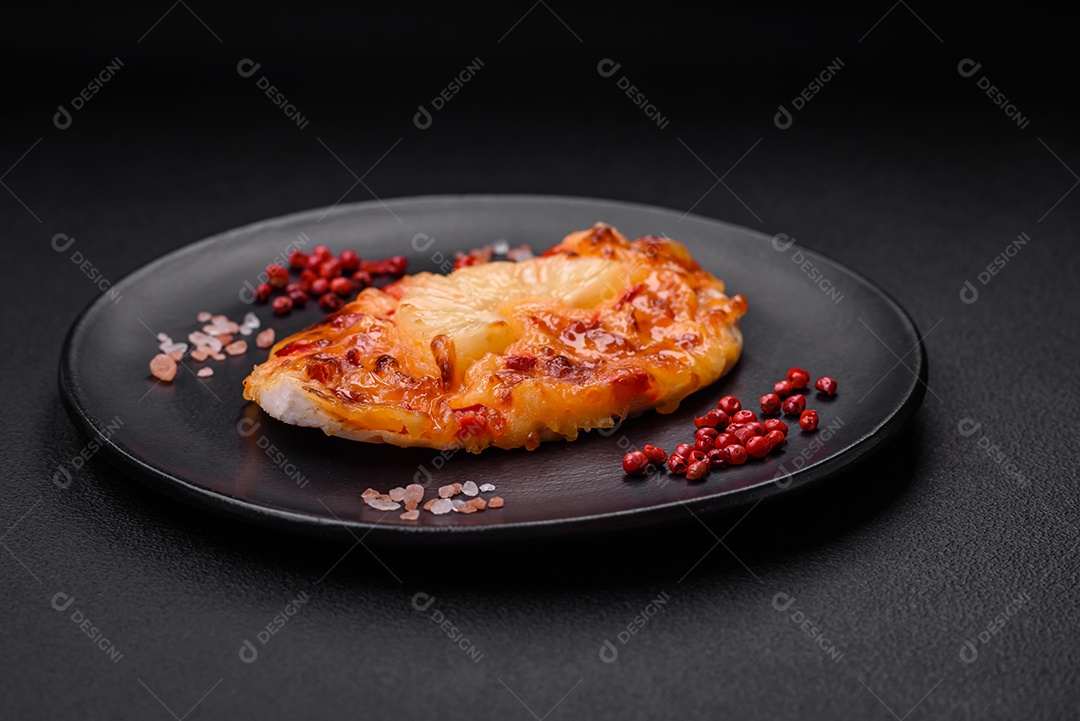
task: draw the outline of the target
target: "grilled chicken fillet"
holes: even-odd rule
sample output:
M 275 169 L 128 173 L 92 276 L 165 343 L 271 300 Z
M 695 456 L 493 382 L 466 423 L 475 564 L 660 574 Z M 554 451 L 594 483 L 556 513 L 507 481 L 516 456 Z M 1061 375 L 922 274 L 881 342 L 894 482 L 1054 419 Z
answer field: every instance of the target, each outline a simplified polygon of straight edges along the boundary
M 279 341 L 245 381 L 244 397 L 285 423 L 321 428 L 326 434 L 358 440 L 478 452 L 489 446 L 534 449 L 544 439 L 575 439 L 579 431 L 613 426 L 618 420 L 651 409 L 668 414 L 689 394 L 716 381 L 733 367 L 741 353 L 742 337 L 737 323 L 748 307 L 742 295 L 726 296 L 723 283 L 700 267 L 680 243 L 651 235 L 630 242 L 610 226 L 599 224 L 588 230 L 573 233 L 539 257 L 516 263 L 494 262 L 461 268 L 446 276 L 424 273 L 407 276 L 383 288 L 366 288 L 355 300 L 304 331 Z

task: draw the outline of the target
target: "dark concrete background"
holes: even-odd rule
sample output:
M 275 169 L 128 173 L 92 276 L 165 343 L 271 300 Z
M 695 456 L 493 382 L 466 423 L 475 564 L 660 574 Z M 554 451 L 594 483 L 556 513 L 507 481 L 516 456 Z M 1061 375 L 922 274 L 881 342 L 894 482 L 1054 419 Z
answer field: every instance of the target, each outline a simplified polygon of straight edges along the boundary
M 0 360 L 6 404 L 0 565 L 7 611 L 0 623 L 0 707 L 9 718 L 264 718 L 345 715 L 379 718 L 1060 718 L 1073 713 L 1078 694 L 1076 438 L 1077 239 L 1079 167 L 1070 19 L 1031 7 L 996 16 L 983 5 L 949 13 L 909 2 L 853 9 L 609 4 L 585 9 L 549 2 L 479 11 L 460 7 L 215 7 L 186 1 L 172 6 L 6 8 L 2 45 L 9 56 L 0 155 L 7 352 Z M 865 274 L 899 299 L 927 335 L 931 391 L 911 429 L 876 462 L 816 495 L 758 507 L 751 514 L 614 539 L 458 553 L 356 550 L 251 528 L 176 505 L 92 459 L 65 490 L 51 482 L 57 466 L 86 447 L 60 406 L 55 378 L 62 336 L 97 288 L 48 244 L 56 232 L 72 235 L 105 278 L 117 279 L 162 253 L 231 227 L 302 209 L 378 197 L 475 192 L 546 193 L 614 198 L 679 208 L 797 239 Z M 302 592 L 310 597 L 251 664 L 240 663 L 237 651 Z M 483 655 L 476 664 L 409 601 L 426 592 Z M 476 57 L 484 66 L 421 131 L 412 117 Z M 782 131 L 773 116 L 838 57 L 844 66 Z M 52 118 L 115 57 L 124 64 L 62 130 Z M 608 665 L 598 651 L 662 593 L 668 599 Z M 265 74 L 309 122 L 300 130 L 255 85 Z M 669 122 L 660 129 L 616 85 L 625 75 Z M 69 617 L 78 609 L 123 655 L 115 664 Z M 977 86 L 985 76 L 1029 121 L 1020 128 Z M 985 285 L 977 276 L 1023 232 L 1030 238 Z M 832 659 L 798 623 L 809 618 L 841 655 Z M 244 57 L 262 64 L 251 79 L 236 72 Z M 76 599 L 63 614 L 50 604 L 61 591 Z M 596 69 L 607 57 L 622 65 L 610 79 Z M 980 292 L 974 304 L 960 300 L 966 280 Z M 970 78 L 957 71 L 965 58 L 982 64 Z M 773 606 L 781 592 L 796 599 L 785 612 Z

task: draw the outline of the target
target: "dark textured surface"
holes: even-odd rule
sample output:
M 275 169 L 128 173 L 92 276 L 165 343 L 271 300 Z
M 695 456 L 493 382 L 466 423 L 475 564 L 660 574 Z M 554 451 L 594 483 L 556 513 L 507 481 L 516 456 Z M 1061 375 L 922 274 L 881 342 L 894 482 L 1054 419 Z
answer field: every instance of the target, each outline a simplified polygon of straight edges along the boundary
M 555 6 L 582 44 L 539 4 L 501 45 L 495 42 L 525 9 L 504 9 L 446 40 L 447 16 L 423 23 L 313 10 L 302 20 L 251 10 L 231 20 L 197 6 L 222 45 L 180 4 L 144 39 L 158 10 L 104 17 L 18 12 L 5 46 L 23 52 L 25 100 L 4 105 L 2 218 L 7 352 L 1 360 L 5 404 L 1 572 L 4 585 L 0 704 L 5 718 L 264 718 L 351 715 L 369 718 L 817 718 L 1062 718 L 1074 714 L 1078 693 L 1076 422 L 1078 223 L 1076 105 L 1060 86 L 1068 19 L 990 17 L 980 10 L 946 19 L 929 7 L 900 5 L 855 11 L 719 12 L 706 23 L 692 10 L 632 10 L 633 25 L 614 37 L 605 18 Z M 522 192 L 611 197 L 680 208 L 798 239 L 877 281 L 909 310 L 927 337 L 932 387 L 913 427 L 875 464 L 818 493 L 758 507 L 747 515 L 586 545 L 500 546 L 469 554 L 380 552 L 277 535 L 199 513 L 137 485 L 93 458 L 61 489 L 53 475 L 85 446 L 60 406 L 56 385 L 57 356 L 67 326 L 97 291 L 74 264 L 48 246 L 55 233 L 67 233 L 94 266 L 113 279 L 195 239 L 262 218 L 370 194 L 382 197 L 451 192 Z M 298 130 L 234 68 L 237 59 L 254 55 L 312 122 Z M 61 132 L 50 123 L 53 112 L 117 54 L 126 66 Z M 486 68 L 421 132 L 411 118 L 472 57 L 483 54 Z M 672 121 L 659 130 L 594 65 L 611 56 Z M 781 132 L 771 117 L 837 55 L 846 66 Z M 956 65 L 973 57 L 1031 121 L 1020 129 Z M 124 654 L 115 664 L 70 618 L 78 609 Z M 483 656 L 476 663 L 431 621 L 435 610 L 451 619 Z M 976 276 L 1023 231 L 1031 238 L 986 286 Z M 310 600 L 263 646 L 256 635 L 301 592 Z M 791 618 L 801 610 L 843 655 L 834 661 Z M 668 599 L 624 645 L 617 635 L 661 593 Z M 238 658 L 245 638 L 260 649 L 255 664 Z M 973 305 L 959 300 L 965 279 L 981 292 Z M 76 598 L 64 613 L 49 604 L 59 591 Z M 409 603 L 417 592 L 436 597 L 424 613 Z M 599 658 L 606 638 L 620 651 L 611 665 Z M 772 605 L 780 592 L 796 598 L 784 613 Z M 978 658 L 961 659 L 964 639 L 973 639 Z M 957 429 L 967 417 L 982 426 L 970 436 Z M 365 180 L 360 186 L 319 139 Z

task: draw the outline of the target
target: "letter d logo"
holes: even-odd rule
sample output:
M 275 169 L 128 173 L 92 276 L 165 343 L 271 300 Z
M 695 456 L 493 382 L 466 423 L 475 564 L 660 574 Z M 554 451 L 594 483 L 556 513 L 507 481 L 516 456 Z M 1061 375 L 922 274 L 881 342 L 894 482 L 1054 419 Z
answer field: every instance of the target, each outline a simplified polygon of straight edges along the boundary
M 253 663 L 257 660 L 258 650 L 249 640 L 245 639 L 242 646 L 240 648 L 238 654 L 241 661 L 247 664 Z
M 262 65 L 248 58 L 243 58 L 237 65 L 237 71 L 240 76 L 245 78 L 250 77 L 259 70 Z
M 793 596 L 784 592 L 779 592 L 774 597 L 772 601 L 773 607 L 778 611 L 785 611 L 794 603 L 795 599 Z
M 68 110 L 61 104 L 54 115 L 53 122 L 56 127 L 61 130 L 67 129 L 72 123 L 72 117 Z
M 977 289 L 969 280 L 965 280 L 964 287 L 961 288 L 959 295 L 961 301 L 967 304 L 973 304 L 978 300 L 979 294 Z
M 430 127 L 432 123 L 432 116 L 422 103 L 418 108 L 418 110 L 413 119 L 414 124 L 419 130 L 424 130 Z
M 74 597 L 62 592 L 58 592 L 53 597 L 50 604 L 58 611 L 66 611 L 74 602 Z
M 774 123 L 778 129 L 785 130 L 790 128 L 793 122 L 793 117 L 783 104 L 778 107 L 778 111 L 774 116 Z
M 969 58 L 960 61 L 957 67 L 958 72 L 962 77 L 967 78 L 973 76 L 981 67 L 981 63 L 977 63 Z

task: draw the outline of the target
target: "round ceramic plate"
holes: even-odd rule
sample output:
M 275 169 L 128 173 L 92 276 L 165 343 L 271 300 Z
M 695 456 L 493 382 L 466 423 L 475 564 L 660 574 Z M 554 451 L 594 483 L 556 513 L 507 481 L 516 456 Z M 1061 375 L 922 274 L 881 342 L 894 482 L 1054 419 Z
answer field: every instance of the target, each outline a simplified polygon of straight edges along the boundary
M 860 275 L 781 236 L 777 238 L 678 211 L 605 200 L 519 196 L 449 196 L 364 203 L 289 215 L 211 237 L 160 258 L 127 277 L 89 306 L 70 331 L 62 357 L 59 383 L 70 415 L 83 430 L 102 441 L 103 454 L 132 477 L 184 501 L 242 519 L 319 535 L 366 534 L 369 541 L 437 542 L 550 536 L 630 527 L 731 508 L 821 482 L 863 458 L 897 434 L 921 404 L 927 371 L 926 355 L 913 322 L 896 302 Z M 406 254 L 412 271 L 438 271 L 455 252 L 502 240 L 544 250 L 570 232 L 602 220 L 632 238 L 647 234 L 667 235 L 684 243 L 703 267 L 724 280 L 729 292 L 747 296 L 750 310 L 741 323 L 746 347 L 733 373 L 686 399 L 673 414 L 647 413 L 606 431 L 582 434 L 576 442 L 547 442 L 534 451 L 490 449 L 478 455 L 353 442 L 276 421 L 242 398 L 242 379 L 268 354 L 250 341 L 248 353 L 210 364 L 214 376 L 200 379 L 194 374 L 202 365 L 186 357 L 173 384 L 160 383 L 148 374 L 148 360 L 158 352 L 158 332 L 179 340 L 200 327 L 196 315 L 205 310 L 238 319 L 251 310 L 282 339 L 322 316 L 314 304 L 285 318 L 274 317 L 267 306 L 244 303 L 246 284 L 290 247 L 354 248 L 363 258 Z M 807 405 L 818 410 L 822 421 L 817 433 L 801 433 L 795 423 L 785 449 L 774 457 L 713 473 L 698 483 L 663 472 L 640 480 L 624 477 L 620 461 L 626 449 L 650 443 L 669 449 L 693 439 L 693 420 L 730 393 L 752 406 L 794 364 L 838 379 L 841 391 L 832 399 L 810 392 Z M 419 481 L 431 498 L 440 485 L 469 481 L 494 484 L 506 507 L 472 514 L 422 515 L 417 522 L 367 507 L 359 495 L 369 486 L 383 492 Z

